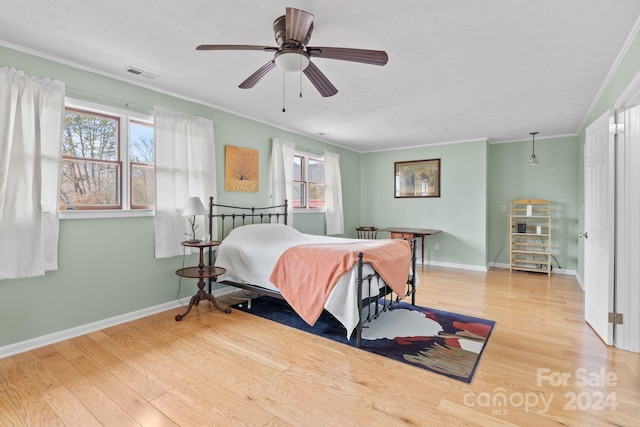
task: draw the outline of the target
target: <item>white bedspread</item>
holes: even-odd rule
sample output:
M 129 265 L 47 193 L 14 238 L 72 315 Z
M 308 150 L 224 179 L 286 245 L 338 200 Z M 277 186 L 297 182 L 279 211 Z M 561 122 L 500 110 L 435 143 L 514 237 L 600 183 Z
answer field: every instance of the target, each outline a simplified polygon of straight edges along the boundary
M 239 227 L 230 232 L 218 247 L 215 264 L 226 269 L 226 273 L 218 277 L 218 281 L 227 281 L 251 284 L 277 291 L 277 289 L 269 280 L 272 271 L 281 254 L 290 247 L 304 244 L 352 242 L 357 239 L 350 239 L 304 234 L 291 227 L 280 224 L 253 224 Z M 341 277 L 328 299 L 324 308 L 345 326 L 347 333 L 347 337 L 350 337 L 359 320 L 357 305 L 357 268 L 355 267 Z M 369 290 L 363 289 L 363 297 L 370 291 L 372 296 L 378 294 L 378 288 L 383 285 L 382 280 L 373 279 Z M 370 265 L 365 264 L 363 268 L 363 276 L 374 273 Z

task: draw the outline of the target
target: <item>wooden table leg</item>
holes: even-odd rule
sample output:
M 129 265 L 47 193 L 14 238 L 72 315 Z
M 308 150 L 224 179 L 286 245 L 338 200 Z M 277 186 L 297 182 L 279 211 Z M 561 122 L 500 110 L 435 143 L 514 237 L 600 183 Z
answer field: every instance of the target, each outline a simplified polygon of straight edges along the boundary
M 198 290 L 196 294 L 191 298 L 189 305 L 187 309 L 183 314 L 179 314 L 175 316 L 175 320 L 178 321 L 182 320 L 190 311 L 195 303 L 197 306 L 201 300 L 206 300 L 211 301 L 215 308 L 228 314 L 232 312 L 230 307 L 222 308 L 218 303 L 214 296 L 204 290 L 205 285 L 205 281 L 201 278 L 198 282 Z
M 217 309 L 224 312 L 228 314 L 232 311 L 230 307 L 222 308 L 218 303 L 214 296 L 209 293 L 205 292 L 204 297 L 204 299 L 206 299 L 210 301 Z
M 182 320 L 190 311 L 192 308 L 194 304 L 198 304 L 200 300 L 200 295 L 198 291 L 191 299 L 189 305 L 187 309 L 183 314 L 179 314 L 175 316 L 175 320 L 178 321 Z

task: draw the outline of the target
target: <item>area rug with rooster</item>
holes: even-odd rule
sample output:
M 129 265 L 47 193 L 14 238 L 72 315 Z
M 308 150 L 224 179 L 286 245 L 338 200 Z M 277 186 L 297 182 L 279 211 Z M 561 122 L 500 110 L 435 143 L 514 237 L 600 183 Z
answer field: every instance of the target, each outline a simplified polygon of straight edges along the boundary
M 377 318 L 365 324 L 362 334 L 361 349 L 387 357 L 461 381 L 468 383 L 472 381 L 482 354 L 495 325 L 495 321 L 399 302 L 394 309 L 381 312 Z M 285 301 L 267 296 L 263 296 L 248 303 L 237 303 L 235 308 L 282 324 L 356 347 L 355 333 L 348 341 L 343 327 L 330 313 L 324 312 L 315 324 L 311 326 L 301 319 Z

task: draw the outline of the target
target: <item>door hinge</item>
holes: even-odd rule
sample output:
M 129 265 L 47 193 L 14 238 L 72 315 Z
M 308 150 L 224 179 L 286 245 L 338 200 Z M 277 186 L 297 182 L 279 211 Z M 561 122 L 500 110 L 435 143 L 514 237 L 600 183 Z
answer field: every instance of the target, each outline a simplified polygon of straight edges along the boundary
M 615 325 L 622 325 L 623 323 L 623 314 L 621 313 L 610 313 L 612 312 L 608 313 L 608 323 L 612 323 Z
M 610 133 L 614 135 L 624 134 L 624 123 L 616 123 L 610 125 Z

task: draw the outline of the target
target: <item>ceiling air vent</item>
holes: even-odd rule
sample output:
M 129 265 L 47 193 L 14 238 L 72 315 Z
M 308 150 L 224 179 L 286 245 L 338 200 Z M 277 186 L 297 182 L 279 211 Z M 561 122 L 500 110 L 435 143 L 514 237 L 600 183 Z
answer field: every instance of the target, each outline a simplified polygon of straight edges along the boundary
M 152 74 L 136 68 L 135 67 L 131 67 L 129 66 L 124 69 L 125 72 L 130 73 L 134 75 L 144 77 L 148 79 L 155 79 L 159 77 L 157 76 Z

